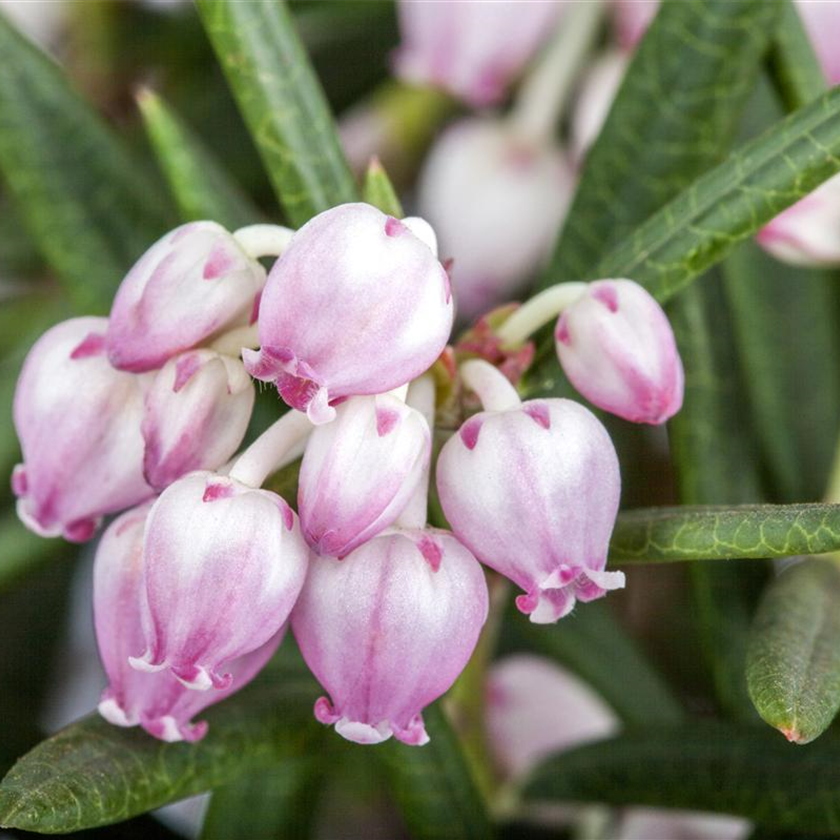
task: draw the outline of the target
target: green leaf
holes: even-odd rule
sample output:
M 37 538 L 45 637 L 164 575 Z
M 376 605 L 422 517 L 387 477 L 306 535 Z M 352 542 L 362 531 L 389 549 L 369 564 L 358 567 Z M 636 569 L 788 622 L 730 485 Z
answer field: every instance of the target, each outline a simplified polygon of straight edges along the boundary
M 439 703 L 424 709 L 424 719 L 431 741 L 423 747 L 410 747 L 392 740 L 377 748 L 376 756 L 382 760 L 387 771 L 386 780 L 407 824 L 412 837 L 418 840 L 486 840 L 494 835 L 485 805 L 472 778 L 456 735 L 443 714 Z
M 683 717 L 681 706 L 662 677 L 628 634 L 613 617 L 609 605 L 602 601 L 583 605 L 568 619 L 557 626 L 547 627 L 533 624 L 512 608 L 508 612 L 502 638 L 502 654 L 525 651 L 553 659 L 582 678 L 607 702 L 627 724 L 643 724 L 655 719 L 664 725 L 678 723 Z
M 215 50 L 265 165 L 272 183 L 291 224 L 297 228 L 314 215 L 337 204 L 358 200 L 357 190 L 343 154 L 325 97 L 295 30 L 290 12 L 281 0 L 255 0 L 243 3 L 236 0 L 198 0 L 197 5 L 209 38 Z
M 776 558 L 805 554 L 818 554 L 840 550 L 840 505 L 818 504 L 793 504 L 789 505 L 687 506 L 641 509 L 623 512 L 619 515 L 610 545 L 610 564 L 651 563 L 707 560 Z
M 129 267 L 166 229 L 170 221 L 166 203 L 142 167 L 98 115 L 68 85 L 59 67 L 30 43 L 0 16 L 0 163 L 0 171 L 20 207 L 26 225 L 47 261 L 60 277 L 80 309 L 106 313 L 113 293 Z
M 840 568 L 835 561 L 807 560 L 785 570 L 765 590 L 752 626 L 747 662 L 747 679 L 750 696 L 758 712 L 766 722 L 780 731 L 791 741 L 801 744 L 808 743 L 826 731 L 840 708 Z
M 594 279 L 593 270 L 607 248 L 623 240 L 639 225 L 728 152 L 744 105 L 753 87 L 760 63 L 778 15 L 778 4 L 759 0 L 682 0 L 663 4 L 636 53 L 601 133 L 587 157 L 578 191 L 548 267 L 542 275 L 538 289 L 565 280 Z M 634 273 L 598 273 L 598 277 L 623 276 L 638 279 Z
M 268 767 L 259 773 L 243 775 L 230 784 L 214 791 L 201 833 L 201 840 L 244 840 L 293 838 L 301 840 L 310 836 L 323 772 L 323 763 L 317 755 L 291 759 Z
M 669 433 L 680 501 L 687 504 L 735 504 L 761 501 L 764 497 L 751 417 L 740 373 L 730 321 L 719 276 L 712 275 L 701 285 L 686 289 L 669 309 L 685 369 L 685 396 L 682 410 L 669 424 Z M 721 566 L 695 563 L 690 566 L 699 635 L 711 671 L 719 702 L 727 712 L 741 718 L 753 718 L 755 714 L 746 690 L 744 675 L 747 639 L 754 599 L 766 573 L 763 566 L 749 568 L 742 564 Z
M 184 221 L 212 219 L 231 230 L 257 222 L 262 216 L 220 164 L 165 101 L 149 89 L 141 89 L 137 99 L 148 137 L 177 204 L 181 217 Z
M 201 715 L 211 724 L 209 734 L 197 744 L 167 744 L 154 739 L 138 728 L 121 729 L 94 715 L 72 725 L 38 745 L 18 761 L 0 785 L 0 825 L 45 833 L 66 833 L 120 821 L 181 798 L 227 784 L 242 773 L 314 751 L 320 727 L 312 719 L 311 700 L 316 690 L 310 679 L 273 673 Z
M 770 65 L 773 77 L 782 99 L 788 110 L 794 110 L 808 103 L 826 90 L 826 79 L 815 53 L 810 38 L 805 30 L 800 16 L 791 0 L 781 0 L 782 9 L 780 19 L 773 36 L 770 55 Z
M 840 743 L 836 737 L 827 737 L 804 749 L 793 747 L 768 731 L 748 726 L 694 721 L 678 728 L 664 728 L 659 725 L 633 731 L 557 755 L 537 769 L 526 790 L 527 801 L 597 802 L 615 805 L 664 807 L 733 814 L 776 828 L 836 834 L 840 829 Z
M 362 192 L 364 201 L 376 207 L 382 211 L 396 218 L 403 218 L 404 214 L 403 209 L 396 192 L 384 168 L 378 159 L 374 158 L 367 169 Z
M 836 276 L 831 272 L 799 269 L 780 263 L 749 241 L 734 251 L 723 264 L 726 298 L 732 317 L 737 357 L 743 369 L 743 382 L 753 414 L 755 430 L 774 499 L 784 501 L 821 499 L 826 486 L 840 427 L 840 325 L 835 314 L 840 312 L 840 296 Z
M 618 246 L 607 254 L 590 275 L 596 277 L 629 277 L 644 285 L 659 301 L 665 301 L 727 255 L 735 245 L 750 237 L 773 218 L 840 170 L 840 88 L 835 88 L 811 104 L 793 113 L 756 139 L 740 147 L 723 163 L 699 178 L 687 189 L 641 225 Z

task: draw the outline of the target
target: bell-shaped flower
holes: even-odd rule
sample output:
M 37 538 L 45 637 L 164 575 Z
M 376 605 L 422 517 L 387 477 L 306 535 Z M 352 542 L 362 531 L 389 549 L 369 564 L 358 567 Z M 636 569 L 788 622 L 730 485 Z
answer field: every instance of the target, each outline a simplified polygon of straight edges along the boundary
M 607 431 L 589 410 L 567 399 L 531 400 L 506 411 L 486 411 L 472 416 L 444 446 L 437 462 L 437 486 L 444 513 L 456 536 L 482 561 L 520 586 L 526 594 L 517 597 L 516 605 L 536 623 L 551 623 L 571 612 L 576 600 L 591 601 L 624 584 L 624 573 L 605 571 L 609 540 L 617 514 L 620 492 L 618 458 Z
M 99 706 L 99 713 L 112 724 L 128 727 L 139 725 L 153 736 L 165 741 L 197 741 L 207 732 L 207 722 L 192 722 L 193 717 L 246 685 L 263 667 L 281 642 L 285 627 L 255 651 L 233 660 L 226 665 L 233 678 L 227 689 L 211 692 L 193 691 L 184 687 L 170 672 L 144 673 L 129 667 L 128 658 L 143 647 L 144 638 L 141 623 L 141 605 L 145 597 L 143 582 L 143 532 L 150 504 L 127 512 L 113 522 L 104 533 L 97 549 L 94 567 L 94 614 L 97 643 L 109 684 L 103 693 Z
M 234 480 L 207 472 L 195 472 L 176 481 L 163 492 L 149 513 L 144 540 L 144 573 L 147 599 L 143 610 L 144 652 L 129 659 L 134 668 L 152 673 L 169 669 L 186 687 L 195 689 L 226 688 L 231 684 L 232 674 L 220 671 L 225 663 L 260 648 L 280 630 L 295 603 L 306 575 L 309 550 L 301 535 L 296 515 L 281 497 L 269 491 L 252 489 Z
M 832 267 L 840 265 L 840 175 L 835 175 L 805 197 L 777 216 L 757 234 L 756 240 L 765 250 L 783 262 L 804 267 Z
M 63 536 L 70 541 L 81 542 L 92 537 L 102 516 L 131 506 L 153 495 L 142 476 L 143 442 L 140 431 L 143 409 L 143 382 L 138 376 L 112 369 L 105 352 L 105 332 L 109 323 L 104 318 L 86 317 L 65 321 L 49 329 L 34 345 L 25 360 L 14 395 L 13 418 L 25 462 L 15 468 L 11 482 L 18 501 L 18 514 L 27 527 L 44 537 Z
M 208 349 L 196 349 L 172 358 L 157 374 L 146 396 L 142 431 L 145 444 L 144 471 L 147 482 L 159 492 L 183 475 L 198 469 L 215 469 L 223 465 L 235 452 L 241 443 L 249 424 L 255 396 L 253 383 L 240 360 Z
M 471 656 L 488 612 L 488 593 L 482 569 L 471 553 L 446 531 L 428 530 L 390 530 L 362 545 L 343 560 L 314 556 L 308 580 L 292 615 L 292 629 L 307 664 L 330 696 L 315 702 L 315 717 L 324 724 L 335 724 L 336 731 L 346 739 L 364 744 L 381 742 L 392 736 L 410 745 L 422 745 L 428 741 L 422 718 L 423 708 L 448 690 Z
M 111 312 L 107 340 L 108 357 L 116 368 L 137 372 L 153 370 L 162 366 L 170 357 L 204 342 L 228 327 L 245 323 L 254 310 L 256 299 L 265 282 L 265 271 L 257 261 L 249 257 L 231 234 L 215 222 L 201 221 L 185 224 L 170 232 L 149 248 L 124 278 L 115 297 Z
M 372 397 L 355 397 L 338 406 L 336 420 L 313 430 L 299 472 L 298 509 L 303 533 L 312 548 L 321 554 L 343 557 L 393 523 L 405 507 L 428 465 L 431 447 L 431 434 L 425 418 L 394 395 L 385 394 Z
M 271 271 L 259 308 L 260 351 L 244 351 L 245 366 L 254 377 L 275 383 L 282 398 L 316 424 L 331 421 L 336 413 L 329 402 L 348 396 L 383 393 L 405 384 L 428 369 L 444 349 L 452 327 L 453 309 L 447 274 L 436 258 L 436 243 L 430 226 L 421 219 L 396 220 L 368 204 L 344 204 L 319 214 L 299 229 Z
M 574 189 L 575 177 L 562 151 L 551 143 L 520 138 L 508 124 L 495 118 L 461 120 L 445 132 L 429 154 L 419 183 L 419 210 L 439 233 L 440 254 L 453 260 L 450 272 L 459 320 L 469 322 L 497 305 L 517 298 L 548 255 Z
M 440 87 L 475 108 L 496 103 L 504 98 L 507 89 L 552 31 L 563 2 L 494 2 L 487 0 L 476 2 L 417 2 L 402 0 L 398 5 L 401 36 L 401 45 L 395 57 L 395 68 L 398 76 L 409 83 Z
M 593 689 L 572 673 L 562 668 L 554 661 L 530 654 L 514 654 L 495 662 L 489 672 L 486 709 L 489 746 L 497 764 L 507 778 L 522 777 L 550 755 L 592 741 L 603 739 L 615 734 L 619 729 L 617 716 Z
M 587 291 L 560 314 L 555 333 L 557 354 L 564 371 L 575 388 L 596 406 L 632 422 L 662 424 L 681 409 L 684 389 L 684 374 L 672 328 L 662 308 L 644 288 L 631 280 L 601 280 L 589 284 Z

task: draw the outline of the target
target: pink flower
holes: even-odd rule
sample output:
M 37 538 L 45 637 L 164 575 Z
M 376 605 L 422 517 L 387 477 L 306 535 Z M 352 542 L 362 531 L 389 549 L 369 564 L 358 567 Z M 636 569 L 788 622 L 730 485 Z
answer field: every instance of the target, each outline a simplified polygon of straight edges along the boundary
M 441 254 L 453 258 L 451 274 L 459 319 L 470 321 L 499 304 L 517 298 L 548 255 L 574 189 L 574 176 L 559 147 L 519 139 L 512 128 L 498 119 L 464 119 L 443 133 L 427 159 L 419 186 L 419 209 L 440 234 Z
M 361 744 L 379 743 L 393 736 L 410 745 L 423 745 L 429 740 L 422 719 L 422 709 L 449 689 L 470 658 L 488 613 L 488 597 L 484 574 L 473 556 L 450 533 L 434 530 L 394 530 L 373 538 L 342 560 L 325 557 L 314 557 L 309 577 L 292 616 L 293 631 L 306 662 L 329 694 L 315 702 L 315 717 L 324 724 L 335 724 L 336 731 L 347 739 Z
M 233 675 L 219 673 L 225 662 L 255 651 L 275 635 L 287 619 L 306 576 L 309 551 L 302 537 L 295 514 L 281 497 L 268 491 L 252 489 L 234 480 L 207 472 L 195 472 L 169 485 L 151 509 L 146 526 L 143 561 L 147 599 L 142 617 L 146 652 L 130 660 L 133 668 L 154 673 L 168 668 L 186 687 L 200 690 L 229 687 Z
M 321 554 L 343 557 L 393 523 L 406 505 L 428 465 L 431 447 L 431 434 L 427 423 L 421 414 L 393 395 L 384 394 L 374 397 L 355 397 L 338 407 L 336 420 L 314 429 L 307 446 L 300 471 L 298 505 L 303 532 L 310 545 Z
M 46 537 L 61 536 L 79 543 L 92 537 L 102 516 L 134 505 L 153 494 L 142 474 L 143 442 L 139 429 L 144 405 L 140 377 L 114 370 L 108 362 L 104 348 L 107 319 L 88 317 L 69 320 L 52 327 L 34 344 L 24 363 L 15 391 L 13 415 L 25 462 L 15 468 L 12 481 L 21 520 L 34 532 Z
M 111 723 L 121 726 L 140 726 L 155 737 L 165 741 L 197 741 L 207 732 L 207 722 L 192 723 L 192 718 L 207 707 L 224 699 L 247 684 L 268 661 L 282 640 L 285 627 L 255 651 L 227 663 L 233 678 L 227 688 L 214 692 L 192 691 L 186 688 L 169 672 L 143 673 L 129 667 L 128 657 L 142 647 L 141 604 L 146 595 L 143 586 L 143 530 L 151 504 L 128 511 L 114 521 L 104 533 L 97 550 L 94 568 L 94 610 L 97 641 L 101 657 L 109 682 L 99 705 L 99 713 Z
M 470 417 L 444 446 L 437 462 L 437 487 L 445 515 L 456 535 L 480 560 L 518 584 L 526 594 L 517 597 L 517 606 L 536 623 L 551 623 L 568 614 L 578 600 L 591 601 L 624 584 L 624 573 L 605 571 L 609 540 L 618 510 L 620 484 L 618 460 L 608 432 L 586 408 L 566 399 L 532 400 L 506 411 L 485 411 Z
M 398 6 L 402 42 L 395 59 L 396 72 L 405 82 L 438 85 L 475 108 L 496 103 L 504 97 L 507 88 L 551 33 L 563 4 L 559 2 L 418 2 L 414 0 L 401 0 Z
M 184 474 L 197 469 L 215 469 L 223 465 L 239 447 L 249 424 L 254 402 L 254 386 L 241 361 L 206 349 L 198 349 L 173 357 L 157 374 L 146 396 L 142 431 L 145 443 L 144 472 L 148 483 L 160 491 Z
M 272 268 L 261 302 L 259 316 L 260 352 L 245 351 L 246 369 L 258 379 L 274 382 L 283 399 L 318 424 L 330 421 L 336 414 L 330 403 L 345 396 L 382 393 L 403 385 L 429 368 L 443 350 L 451 330 L 453 310 L 447 274 L 436 258 L 436 244 L 430 227 L 420 219 L 397 220 L 366 204 L 344 204 L 321 213 L 297 231 L 287 249 Z
M 647 29 L 652 22 L 660 6 L 660 0 L 613 0 L 613 10 L 617 41 L 622 48 L 628 51 L 634 50 L 644 35 Z
M 795 0 L 795 5 L 803 21 L 804 26 L 811 40 L 816 54 L 828 81 L 832 85 L 840 84 L 840 53 L 837 46 L 840 41 L 840 4 L 835 0 Z
M 840 175 L 835 175 L 809 194 L 776 217 L 758 233 L 755 240 L 768 252 L 781 261 L 805 267 L 831 267 L 840 265 Z
M 548 659 L 528 654 L 510 655 L 495 663 L 488 674 L 487 723 L 491 749 L 506 777 L 521 777 L 551 754 L 615 734 L 619 728 L 617 716 L 589 686 Z
M 112 307 L 107 338 L 107 351 L 112 364 L 119 369 L 139 372 L 161 367 L 170 357 L 204 342 L 227 327 L 245 323 L 252 312 L 256 298 L 265 281 L 265 271 L 257 261 L 248 257 L 231 234 L 215 222 L 203 221 L 189 223 L 173 230 L 148 249 L 121 283 Z
M 684 374 L 672 329 L 663 309 L 644 288 L 630 280 L 602 280 L 590 283 L 587 292 L 561 313 L 555 333 L 557 353 L 564 371 L 577 390 L 596 406 L 633 422 L 661 424 L 678 412 L 683 400 Z

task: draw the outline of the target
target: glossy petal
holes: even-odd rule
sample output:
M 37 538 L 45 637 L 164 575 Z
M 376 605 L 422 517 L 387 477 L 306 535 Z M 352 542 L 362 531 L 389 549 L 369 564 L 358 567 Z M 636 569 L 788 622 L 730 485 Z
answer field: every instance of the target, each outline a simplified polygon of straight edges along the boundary
M 393 736 L 410 745 L 421 745 L 429 741 L 422 722 L 422 709 L 449 689 L 470 658 L 487 615 L 488 597 L 483 571 L 473 556 L 448 532 L 428 530 L 424 531 L 389 531 L 369 541 L 342 560 L 317 556 L 292 617 L 292 628 L 307 664 L 329 694 L 316 702 L 315 715 L 322 723 L 333 724 L 340 735 L 358 743 L 377 743 Z
M 146 371 L 161 367 L 170 357 L 200 344 L 226 328 L 246 322 L 253 309 L 255 300 L 265 281 L 265 271 L 258 262 L 247 256 L 230 233 L 213 221 L 190 222 L 173 230 L 149 248 L 122 281 L 112 306 L 107 341 L 108 355 L 113 365 L 123 370 Z
M 574 176 L 560 148 L 522 142 L 501 119 L 465 119 L 446 130 L 428 156 L 419 184 L 419 211 L 439 231 L 441 255 L 454 261 L 450 270 L 459 320 L 471 321 L 500 303 L 517 298 L 549 253 L 574 188 Z
M 42 536 L 63 536 L 72 541 L 83 541 L 92 537 L 102 516 L 134 505 L 153 494 L 142 475 L 143 442 L 140 429 L 143 407 L 143 381 L 137 376 L 112 369 L 104 352 L 104 338 L 108 324 L 107 319 L 88 317 L 69 320 L 52 327 L 36 343 L 27 356 L 16 387 L 13 410 L 14 420 L 25 462 L 14 470 L 13 488 L 18 498 L 18 512 L 25 525 Z
M 473 106 L 480 107 L 497 102 L 503 98 L 509 85 L 522 70 L 551 32 L 563 6 L 562 2 L 448 2 L 418 2 L 402 0 L 398 6 L 402 41 L 395 60 L 397 74 L 406 82 L 439 86 Z
M 129 666 L 128 658 L 143 648 L 144 639 L 141 624 L 141 604 L 146 595 L 143 586 L 143 531 L 151 504 L 128 511 L 114 521 L 104 533 L 97 549 L 94 568 L 94 612 L 97 641 L 101 657 L 109 682 L 99 705 L 100 714 L 111 723 L 121 726 L 140 725 L 154 737 L 167 741 L 197 741 L 208 731 L 206 722 L 193 723 L 192 718 L 210 705 L 219 702 L 245 685 L 257 674 L 277 649 L 285 632 L 285 627 L 257 650 L 227 664 L 227 669 L 233 676 L 229 687 L 217 692 L 202 692 L 186 689 L 170 672 L 146 673 L 135 670 Z
M 171 359 L 157 374 L 146 396 L 142 431 L 145 443 L 144 473 L 149 484 L 160 491 L 184 474 L 199 469 L 214 469 L 220 467 L 234 454 L 241 443 L 250 421 L 255 395 L 253 384 L 240 360 L 204 349 L 187 352 Z
M 145 651 L 130 661 L 139 670 L 157 672 L 168 668 L 185 686 L 201 690 L 228 687 L 231 675 L 221 670 L 224 663 L 258 649 L 280 630 L 297 598 L 306 574 L 309 551 L 301 535 L 296 516 L 282 498 L 268 491 L 252 489 L 233 480 L 207 472 L 197 472 L 180 479 L 164 491 L 149 513 L 144 542 L 144 567 L 147 601 L 143 619 Z
M 432 437 L 427 423 L 421 414 L 394 396 L 385 394 L 374 397 L 355 397 L 339 406 L 335 421 L 316 428 L 309 440 L 300 470 L 298 506 L 303 532 L 310 545 L 319 553 L 342 557 L 392 524 L 405 507 L 429 462 Z
M 551 623 L 571 612 L 577 600 L 590 601 L 625 583 L 621 572 L 605 572 L 608 545 L 618 508 L 620 483 L 617 455 L 607 432 L 590 411 L 565 398 L 527 401 L 519 408 L 501 412 L 484 412 L 471 417 L 442 449 L 437 464 L 437 485 L 443 510 L 456 536 L 482 561 L 516 583 L 526 592 L 517 599 L 517 606 L 536 623 Z
M 256 378 L 275 383 L 282 398 L 318 424 L 334 419 L 335 412 L 330 403 L 345 396 L 382 393 L 405 384 L 429 368 L 444 348 L 452 326 L 453 309 L 447 274 L 435 257 L 433 233 L 422 220 L 397 220 L 366 204 L 344 204 L 321 213 L 297 231 L 287 249 L 272 268 L 260 305 L 259 318 L 260 351 L 245 352 L 246 369 Z
M 587 292 L 560 315 L 555 334 L 557 353 L 564 371 L 577 390 L 596 406 L 632 422 L 662 424 L 681 408 L 684 389 L 684 374 L 672 328 L 662 308 L 644 288 L 630 280 L 602 280 L 590 284 Z

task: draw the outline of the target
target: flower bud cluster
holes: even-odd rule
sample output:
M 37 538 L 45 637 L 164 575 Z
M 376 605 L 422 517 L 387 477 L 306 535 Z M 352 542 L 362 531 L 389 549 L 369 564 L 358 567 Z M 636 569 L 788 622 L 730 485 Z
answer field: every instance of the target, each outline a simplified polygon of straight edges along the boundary
M 163 740 L 197 740 L 208 727 L 192 718 L 257 676 L 290 626 L 304 659 L 327 693 L 315 703 L 315 717 L 352 741 L 374 744 L 392 736 L 414 746 L 428 741 L 421 711 L 449 688 L 468 662 L 488 614 L 488 590 L 480 561 L 523 588 L 516 604 L 536 622 L 550 622 L 625 582 L 622 573 L 605 570 L 608 543 L 620 499 L 618 461 L 608 434 L 592 413 L 568 399 L 521 400 L 503 373 L 485 361 L 466 362 L 457 381 L 478 395 L 485 409 L 467 419 L 444 446 L 437 463 L 437 488 L 451 531 L 426 526 L 436 387 L 427 373 L 440 358 L 455 358 L 447 346 L 454 319 L 454 302 L 433 231 L 421 218 L 396 219 L 366 204 L 345 204 L 323 212 L 293 234 L 282 230 L 267 250 L 264 226 L 231 234 L 210 221 L 184 225 L 152 246 L 121 283 L 109 318 L 76 318 L 53 327 L 31 348 L 15 395 L 15 421 L 25 459 L 12 476 L 22 521 L 42 535 L 88 540 L 106 515 L 124 511 L 104 532 L 96 553 L 94 590 L 96 635 L 109 681 L 99 712 L 115 725 L 139 726 Z M 676 409 L 674 401 L 651 399 L 650 382 L 671 375 L 667 322 L 616 280 L 614 289 L 591 285 L 592 299 L 618 294 L 621 315 L 603 325 L 603 307 L 578 296 L 561 323 L 571 339 L 563 365 L 612 395 L 616 370 L 626 373 L 621 399 L 662 417 Z M 247 374 L 273 385 L 290 410 L 234 459 L 251 419 L 255 387 Z M 302 453 L 298 497 L 290 501 L 263 487 L 267 476 Z M 258 257 L 280 254 L 267 276 Z

